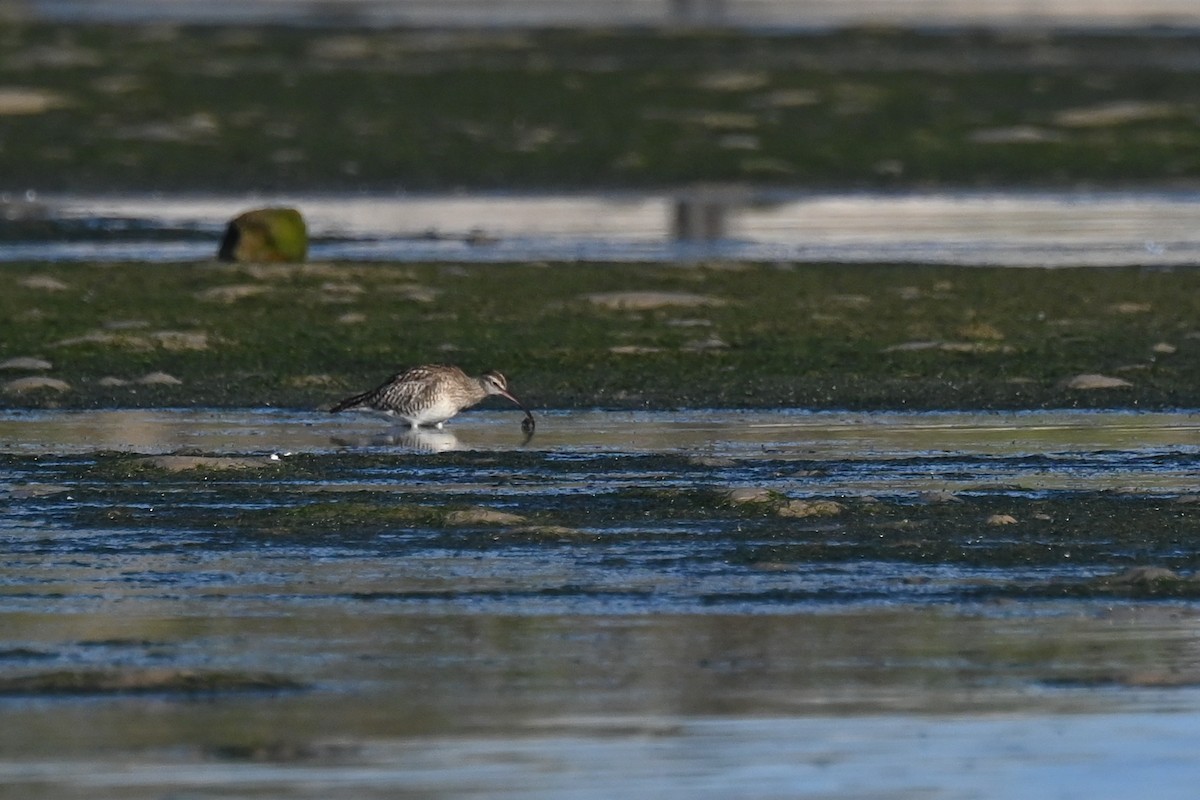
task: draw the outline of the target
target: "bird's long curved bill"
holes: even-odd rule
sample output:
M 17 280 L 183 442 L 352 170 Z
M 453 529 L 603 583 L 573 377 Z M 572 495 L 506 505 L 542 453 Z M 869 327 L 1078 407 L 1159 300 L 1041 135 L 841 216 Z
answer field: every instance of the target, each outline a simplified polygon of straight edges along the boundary
M 510 400 L 525 412 L 525 420 L 527 425 L 532 426 L 534 423 L 534 417 L 527 407 L 513 395 L 505 391 L 501 391 L 496 393 Z

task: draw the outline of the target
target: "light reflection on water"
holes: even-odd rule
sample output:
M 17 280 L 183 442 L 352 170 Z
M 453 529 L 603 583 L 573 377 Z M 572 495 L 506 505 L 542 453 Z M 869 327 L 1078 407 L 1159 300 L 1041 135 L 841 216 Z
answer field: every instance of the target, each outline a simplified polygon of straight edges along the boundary
M 598 499 L 616 487 L 675 486 L 752 474 L 788 495 L 1018 486 L 1096 489 L 1136 484 L 1144 494 L 1194 492 L 1200 421 L 1192 412 L 859 413 L 786 411 L 552 412 L 539 414 L 538 434 L 525 447 L 563 469 L 543 479 L 518 458 L 505 468 L 500 455 L 522 447 L 518 413 L 486 410 L 466 413 L 432 437 L 482 456 L 461 463 L 413 455 L 424 447 L 372 418 L 299 411 L 149 410 L 0 412 L 0 452 L 19 475 L 1 474 L 0 677 L 67 670 L 239 670 L 289 675 L 308 684 L 306 691 L 257 694 L 0 697 L 0 796 L 143 800 L 166 797 L 549 798 L 990 797 L 1181 797 L 1194 788 L 1200 697 L 1200 622 L 1194 602 L 1149 603 L 969 595 L 973 588 L 1087 577 L 1098 570 L 1085 564 L 991 566 L 899 560 L 735 561 L 732 535 L 666 517 L 624 532 L 598 516 L 586 542 L 551 536 L 508 540 L 494 530 L 428 531 L 401 522 L 370 532 L 316 526 L 277 533 L 202 512 L 241 503 L 243 509 L 363 502 L 364 492 L 389 492 L 403 509 L 406 491 L 503 506 L 519 494 L 533 511 L 563 490 Z M 183 447 L 228 454 L 297 453 L 335 466 L 286 477 L 103 472 L 103 452 L 165 453 Z M 55 470 L 71 459 L 97 468 L 54 486 Z M 350 475 L 336 464 L 367 454 Z
M 1200 449 L 1200 414 L 1188 411 L 1145 413 L 1122 411 L 966 412 L 811 412 L 795 410 L 695 410 L 674 412 L 558 411 L 540 413 L 537 434 L 527 442 L 517 426 L 519 415 L 503 411 L 470 411 L 440 431 L 398 429 L 371 415 L 329 415 L 322 412 L 182 410 L 0 412 L 0 452 L 23 454 L 71 454 L 109 450 L 155 454 L 190 448 L 222 454 L 321 454 L 348 450 L 387 453 L 524 450 L 569 456 L 602 453 L 666 453 L 749 462 L 764 459 L 796 462 L 797 470 L 809 463 L 838 462 L 842 467 L 825 476 L 780 479 L 773 487 L 794 494 L 818 493 L 879 494 L 1007 488 L 1018 493 L 1059 490 L 1135 490 L 1143 493 L 1180 494 L 1200 490 L 1192 467 Z M 497 493 L 552 490 L 545 483 L 533 481 L 497 489 Z M 581 474 L 576 484 L 557 475 L 558 491 L 594 491 Z M 608 489 L 623 485 L 618 475 L 607 476 Z
M 1200 264 L 1200 241 L 1194 221 L 1200 214 L 1200 194 L 1185 192 L 1038 193 L 1034 192 L 817 194 L 746 189 L 713 189 L 651 194 L 309 196 L 249 197 L 47 197 L 25 207 L 18 201 L 5 210 L 12 217 L 44 215 L 49 220 L 88 226 L 99 235 L 0 243 L 0 260 L 169 262 L 213 259 L 224 224 L 243 209 L 264 205 L 292 204 L 305 214 L 313 239 L 310 258 L 321 261 L 474 262 L 538 261 L 690 261 L 718 259 L 796 262 L 879 262 L 1048 267 L 1140 265 L 1168 267 Z

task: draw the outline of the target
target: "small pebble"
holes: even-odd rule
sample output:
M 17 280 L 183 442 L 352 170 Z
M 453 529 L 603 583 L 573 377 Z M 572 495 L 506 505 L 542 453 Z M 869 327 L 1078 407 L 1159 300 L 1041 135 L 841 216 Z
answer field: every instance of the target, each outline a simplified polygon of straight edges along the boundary
M 1133 387 L 1133 384 L 1123 379 L 1099 374 L 1090 373 L 1077 375 L 1064 381 L 1062 385 L 1069 389 L 1080 390 L 1123 388 Z
M 63 392 L 70 391 L 71 387 L 67 382 L 58 379 L 41 376 L 30 376 L 9 381 L 3 385 L 3 392 L 10 394 L 23 394 L 43 390 L 57 392 Z
M 137 379 L 137 383 L 145 385 L 182 385 L 183 381 L 167 373 L 160 371 L 149 373 Z
M 15 357 L 6 360 L 0 363 L 0 370 L 29 371 L 40 371 L 52 369 L 52 363 L 43 359 L 32 357 Z

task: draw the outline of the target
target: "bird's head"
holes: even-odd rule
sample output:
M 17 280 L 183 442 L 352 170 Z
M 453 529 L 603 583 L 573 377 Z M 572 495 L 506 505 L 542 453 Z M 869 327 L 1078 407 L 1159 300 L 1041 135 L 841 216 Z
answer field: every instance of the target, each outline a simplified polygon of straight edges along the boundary
M 479 377 L 479 381 L 485 392 L 490 395 L 498 395 L 506 397 L 516 402 L 514 398 L 509 394 L 507 380 L 504 375 L 497 371 L 493 370 L 489 370 Z
M 526 416 L 522 424 L 523 429 L 530 433 L 533 429 L 533 417 L 530 411 L 524 404 L 508 391 L 508 383 L 504 375 L 494 370 L 489 370 L 480 376 L 478 380 L 484 391 L 489 395 L 497 395 L 507 398 L 523 410 Z

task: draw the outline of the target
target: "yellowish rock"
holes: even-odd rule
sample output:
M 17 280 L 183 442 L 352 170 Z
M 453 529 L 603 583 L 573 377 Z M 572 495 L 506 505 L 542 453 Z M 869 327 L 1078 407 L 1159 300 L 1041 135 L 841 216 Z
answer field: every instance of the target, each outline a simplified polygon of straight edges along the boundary
M 308 242 L 307 228 L 303 217 L 298 210 L 291 208 L 262 208 L 245 212 L 232 220 L 228 225 L 218 252 L 218 259 L 242 263 L 301 262 L 307 258 Z

